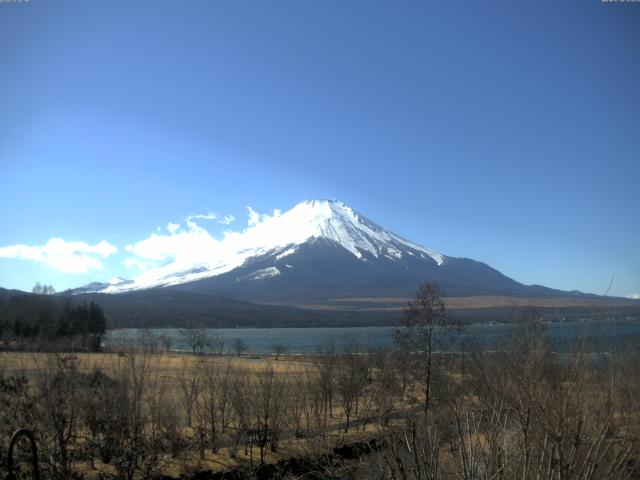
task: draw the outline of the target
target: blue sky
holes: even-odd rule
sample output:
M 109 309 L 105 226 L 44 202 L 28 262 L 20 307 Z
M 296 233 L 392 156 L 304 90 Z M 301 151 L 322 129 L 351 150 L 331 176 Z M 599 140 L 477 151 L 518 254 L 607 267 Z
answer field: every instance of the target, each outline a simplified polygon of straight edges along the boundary
M 289 208 L 308 198 L 337 198 L 404 237 L 445 254 L 482 260 L 521 282 L 603 294 L 614 275 L 612 294 L 624 296 L 640 292 L 640 3 L 603 3 L 598 0 L 452 2 L 290 1 L 261 2 L 192 0 L 139 2 L 112 0 L 106 2 L 32 0 L 18 3 L 0 3 L 0 248 L 0 286 L 29 290 L 36 281 L 51 283 L 59 290 L 93 281 L 137 274 L 125 246 L 143 240 L 159 227 L 210 211 L 237 219 L 229 225 L 202 219 L 199 223 L 215 236 L 247 225 L 247 205 L 260 212 Z M 64 238 L 64 245 L 49 244 L 49 261 L 41 248 L 53 238 Z

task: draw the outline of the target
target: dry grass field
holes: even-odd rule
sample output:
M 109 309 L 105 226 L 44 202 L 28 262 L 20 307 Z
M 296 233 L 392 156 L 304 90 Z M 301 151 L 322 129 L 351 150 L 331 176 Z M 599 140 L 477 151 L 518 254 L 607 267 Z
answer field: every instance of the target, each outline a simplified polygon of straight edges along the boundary
M 579 297 L 551 298 L 497 296 L 485 295 L 487 296 L 443 297 L 447 309 L 456 309 L 508 307 L 552 307 L 556 308 L 575 307 L 610 307 L 630 305 L 633 301 L 622 299 L 585 298 Z M 389 309 L 403 310 L 412 299 L 401 297 L 355 297 L 351 298 L 341 298 L 331 299 L 330 302 L 339 305 L 359 305 L 364 304 L 373 306 L 378 305 L 385 305 Z M 312 307 L 320 307 L 318 304 Z M 396 308 L 389 305 L 397 305 Z
M 472 350 L 463 357 L 431 355 L 428 327 L 408 328 L 396 351 L 381 351 L 365 354 L 328 352 L 314 356 L 243 356 L 169 353 L 147 348 L 100 353 L 60 353 L 0 352 L 0 459 L 4 458 L 9 435 L 17 427 L 27 427 L 36 433 L 44 479 L 131 480 L 153 479 L 160 475 L 184 479 L 200 478 L 198 472 L 240 470 L 251 479 L 260 465 L 289 463 L 292 457 L 305 459 L 315 478 L 392 479 L 565 479 L 570 480 L 639 478 L 640 472 L 640 358 L 635 350 L 614 351 L 596 358 L 580 343 L 571 354 L 559 356 L 552 351 L 542 323 L 523 324 L 497 351 Z M 322 464 L 323 455 L 370 440 L 379 447 L 350 461 Z M 301 473 L 288 473 L 275 478 L 300 478 Z M 415 345 L 428 345 L 426 350 L 415 351 Z
M 221 356 L 196 355 L 179 352 L 172 352 L 168 354 L 163 353 L 153 354 L 153 368 L 161 377 L 169 379 L 176 379 L 180 371 L 187 367 L 206 361 L 214 362 L 221 366 L 231 361 L 238 370 L 258 374 L 270 368 L 279 374 L 288 375 L 300 374 L 309 370 L 313 365 L 310 357 L 282 356 L 277 360 L 272 355 L 253 357 L 229 355 Z M 31 376 L 40 370 L 42 366 L 47 363 L 53 354 L 34 352 L 19 352 L 0 352 L 0 365 L 5 374 Z M 115 352 L 107 352 L 103 353 L 74 353 L 73 357 L 77 358 L 79 370 L 87 373 L 97 369 L 107 372 L 118 369 L 123 361 L 123 356 Z
M 368 440 L 376 436 L 376 427 L 371 423 L 352 418 L 350 430 L 345 433 L 345 416 L 338 398 L 332 399 L 332 405 L 324 407 L 324 420 L 316 419 L 322 432 L 315 435 L 293 434 L 294 424 L 301 422 L 302 411 L 290 407 L 294 403 L 308 403 L 313 392 L 306 389 L 321 367 L 315 357 L 269 356 L 196 355 L 185 353 L 152 353 L 130 352 L 57 354 L 34 352 L 0 352 L 0 373 L 5 377 L 29 378 L 31 396 L 48 395 L 39 385 L 50 383 L 52 376 L 59 375 L 59 361 L 72 359 L 74 375 L 89 376 L 98 371 L 112 379 L 130 378 L 139 375 L 144 376 L 143 409 L 164 408 L 171 411 L 171 421 L 176 423 L 177 429 L 171 433 L 190 445 L 177 455 L 163 454 L 155 460 L 154 472 L 177 477 L 186 473 L 204 470 L 227 470 L 241 466 L 254 465 L 261 461 L 273 463 L 290 457 L 309 456 L 346 443 Z M 246 389 L 244 398 L 236 398 L 234 402 L 247 404 L 256 409 L 265 390 L 270 388 L 267 408 L 282 417 L 274 427 L 283 431 L 278 433 L 277 448 L 266 447 L 261 459 L 256 445 L 260 439 L 249 439 L 237 439 L 238 422 L 243 423 L 246 419 L 231 418 L 224 420 L 217 411 L 212 414 L 220 425 L 215 451 L 207 445 L 200 456 L 197 451 L 198 436 L 202 428 L 211 428 L 211 418 L 204 418 L 209 413 L 199 401 L 217 403 L 219 408 L 231 410 L 235 395 L 240 395 L 233 387 Z M 120 478 L 114 466 L 96 459 L 89 461 L 72 462 L 72 468 L 88 479 L 112 476 Z M 78 433 L 76 445 L 69 450 L 83 451 L 85 441 L 80 440 L 85 434 Z M 83 401 L 81 391 L 70 392 L 67 401 Z M 250 413 L 252 423 L 260 422 L 254 413 Z M 147 412 L 148 417 L 158 416 L 158 412 Z M 145 428 L 154 430 L 147 422 L 154 421 L 147 418 Z M 311 429 L 312 419 L 306 418 L 307 426 Z M 214 397 L 206 397 L 209 386 Z M 3 438 L 0 443 L 7 445 L 8 438 Z M 265 377 L 272 383 L 265 386 Z M 263 411 L 266 418 L 270 412 Z

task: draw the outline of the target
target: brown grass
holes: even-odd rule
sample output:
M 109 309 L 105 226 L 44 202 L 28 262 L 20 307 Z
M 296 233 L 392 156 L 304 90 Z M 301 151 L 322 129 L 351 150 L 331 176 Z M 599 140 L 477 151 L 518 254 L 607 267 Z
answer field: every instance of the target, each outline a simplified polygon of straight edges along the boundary
M 593 307 L 597 306 L 606 307 L 625 305 L 629 305 L 630 301 L 623 299 L 577 298 L 569 297 L 557 298 L 516 297 L 500 296 L 470 296 L 466 297 L 444 297 L 446 307 L 450 309 L 484 308 L 505 307 Z M 339 305 L 358 304 L 388 305 L 398 304 L 398 307 L 388 307 L 383 310 L 395 309 L 399 310 L 404 308 L 411 299 L 400 297 L 353 297 L 349 298 L 335 298 L 328 301 Z M 309 309 L 317 305 L 307 305 Z
M 153 375 L 162 382 L 164 393 L 173 399 L 178 407 L 180 400 L 180 376 L 189 367 L 202 361 L 212 359 L 223 367 L 227 362 L 232 361 L 234 375 L 250 376 L 253 381 L 270 369 L 290 381 L 314 368 L 312 355 L 305 357 L 281 355 L 278 360 L 272 356 L 250 357 L 238 357 L 234 355 L 213 356 L 173 353 L 153 353 Z M 210 469 L 216 471 L 235 468 L 249 463 L 250 458 L 241 448 L 233 459 L 229 447 L 222 447 L 216 454 L 208 450 L 203 462 L 194 451 L 185 459 L 172 459 L 166 455 L 165 466 L 160 471 L 164 474 L 178 477 L 191 467 L 194 471 Z M 39 352 L 0 352 L 0 372 L 7 376 L 14 375 L 36 378 L 46 366 L 52 354 Z M 328 437 L 325 445 L 336 445 L 369 439 L 375 436 L 375 427 L 370 423 L 364 430 L 354 422 L 353 428 L 346 434 L 342 431 L 344 418 L 336 402 L 332 411 L 333 417 L 329 423 Z M 79 370 L 85 374 L 99 368 L 108 375 L 122 367 L 125 358 L 116 352 L 107 353 L 75 353 Z M 294 456 L 314 455 L 320 452 L 310 448 L 310 439 L 298 439 L 290 435 L 282 438 L 277 452 L 267 452 L 266 462 L 274 462 Z M 96 458 L 95 469 L 89 469 L 85 463 L 78 463 L 74 468 L 82 473 L 89 479 L 94 478 L 102 472 L 114 473 L 112 465 L 101 464 Z M 258 459 L 258 453 L 254 447 L 252 460 L 254 464 Z M 190 429 L 184 428 L 184 434 L 191 435 Z

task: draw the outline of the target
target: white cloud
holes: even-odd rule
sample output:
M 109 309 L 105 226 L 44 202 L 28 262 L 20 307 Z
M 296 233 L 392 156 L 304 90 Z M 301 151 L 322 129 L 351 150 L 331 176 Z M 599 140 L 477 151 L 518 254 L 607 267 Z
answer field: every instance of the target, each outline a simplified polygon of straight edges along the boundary
M 267 221 L 271 218 L 275 217 L 279 217 L 281 214 L 281 210 L 277 209 L 273 210 L 273 215 L 266 214 L 260 214 L 251 208 L 253 207 L 248 206 L 247 209 L 249 213 L 248 224 L 249 227 L 256 226 Z
M 640 293 L 633 293 L 629 295 L 628 296 L 627 298 L 633 299 L 640 300 Z
M 193 221 L 188 219 L 186 222 L 186 228 L 168 228 L 170 234 L 166 235 L 157 233 L 153 233 L 144 240 L 126 246 L 125 250 L 132 253 L 141 258 L 147 260 L 162 261 L 162 260 L 197 256 L 203 252 L 211 249 L 215 249 L 220 242 L 216 240 L 203 228 Z M 128 265 L 133 266 L 131 262 Z
M 156 267 L 158 265 L 154 262 L 148 262 L 140 260 L 133 258 L 128 258 L 124 260 L 123 265 L 128 268 L 134 268 L 143 271 Z
M 221 218 L 219 216 L 216 212 L 211 211 L 203 214 L 198 214 L 190 215 L 185 218 L 185 223 L 195 225 L 194 220 L 217 220 L 217 223 L 221 224 L 228 225 L 235 221 L 235 217 L 232 215 L 226 215 Z M 176 233 L 180 229 L 180 224 L 178 223 L 169 222 L 165 228 L 172 234 Z M 158 227 L 156 231 L 158 233 L 162 233 L 162 227 Z
M 83 273 L 92 268 L 101 269 L 103 265 L 98 258 L 106 258 L 118 252 L 117 248 L 104 240 L 94 245 L 79 241 L 66 242 L 61 238 L 52 238 L 44 246 L 32 246 L 20 244 L 0 248 L 0 257 L 31 260 L 43 263 L 52 267 L 61 272 L 68 273 Z
M 161 277 L 165 273 L 178 271 L 182 268 L 191 269 L 196 266 L 217 265 L 223 259 L 235 258 L 239 252 L 254 245 L 258 241 L 267 240 L 257 227 L 280 216 L 281 210 L 274 210 L 272 214 L 259 214 L 250 207 L 247 207 L 249 212 L 249 227 L 242 231 L 226 230 L 221 238 L 216 238 L 194 220 L 205 216 L 200 215 L 194 215 L 187 217 L 183 225 L 168 223 L 166 230 L 162 229 L 150 234 L 147 238 L 126 246 L 125 250 L 134 255 L 124 261 L 125 266 L 143 271 L 138 279 L 142 283 Z M 232 215 L 228 215 L 217 221 L 228 225 L 236 219 Z
M 218 215 L 214 212 L 209 212 L 205 214 L 200 214 L 188 216 L 187 220 L 195 219 L 214 220 L 218 218 Z
M 260 216 L 261 215 L 251 208 L 253 207 L 248 206 L 247 209 L 249 213 L 248 224 L 248 226 L 252 226 L 257 225 L 260 221 Z
M 193 222 L 194 219 L 209 220 L 217 220 L 217 223 L 228 225 L 234 221 L 235 221 L 235 217 L 232 215 L 226 215 L 221 218 L 220 219 L 219 215 L 215 212 L 210 211 L 209 213 L 202 214 L 191 215 L 185 218 L 187 222 Z M 175 225 L 174 223 L 169 225 Z M 172 233 L 174 231 L 170 230 Z
M 135 268 L 143 272 L 158 267 L 161 262 L 172 261 L 173 265 L 179 264 L 190 265 L 199 259 L 215 257 L 224 249 L 225 242 L 214 238 L 208 231 L 197 223 L 195 219 L 208 220 L 217 220 L 217 223 L 228 225 L 235 221 L 235 216 L 227 215 L 221 218 L 214 212 L 190 215 L 185 218 L 184 224 L 169 222 L 164 229 L 160 227 L 147 238 L 132 244 L 126 245 L 125 250 L 136 256 L 124 260 L 123 264 L 128 268 Z

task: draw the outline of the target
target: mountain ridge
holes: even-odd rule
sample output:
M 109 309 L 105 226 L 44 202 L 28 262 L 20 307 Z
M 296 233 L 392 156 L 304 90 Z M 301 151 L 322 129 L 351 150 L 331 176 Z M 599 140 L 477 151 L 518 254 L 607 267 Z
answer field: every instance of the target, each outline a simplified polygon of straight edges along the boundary
M 164 266 L 145 272 L 133 279 L 120 279 L 102 284 L 95 282 L 73 290 L 80 292 L 122 293 L 129 291 L 188 283 L 224 274 L 242 266 L 253 258 L 269 255 L 275 256 L 279 260 L 292 254 L 302 245 L 315 239 L 331 240 L 359 259 L 365 261 L 369 256 L 401 259 L 403 254 L 432 259 L 439 266 L 444 262 L 444 255 L 416 244 L 384 228 L 360 214 L 342 202 L 335 200 L 310 200 L 299 203 L 285 213 L 275 210 L 273 216 L 266 216 L 252 225 L 240 234 L 231 235 L 218 245 L 213 246 L 219 251 L 201 252 L 201 257 L 192 259 L 190 265 L 175 260 Z
M 450 257 L 415 243 L 381 226 L 342 202 L 335 200 L 307 200 L 284 212 L 277 210 L 271 215 L 259 215 L 252 211 L 254 217 L 245 231 L 228 235 L 221 241 L 211 245 L 210 251 L 194 252 L 187 261 L 177 258 L 158 268 L 145 272 L 133 279 L 117 279 L 108 283 L 95 283 L 73 290 L 74 294 L 89 293 L 117 294 L 162 288 L 200 294 L 220 296 L 252 303 L 273 304 L 326 304 L 336 298 L 411 296 L 420 283 L 437 282 L 446 295 L 452 297 L 491 296 L 555 298 L 566 297 L 592 298 L 597 296 L 574 291 L 568 292 L 537 285 L 524 285 L 482 262 L 467 258 Z

